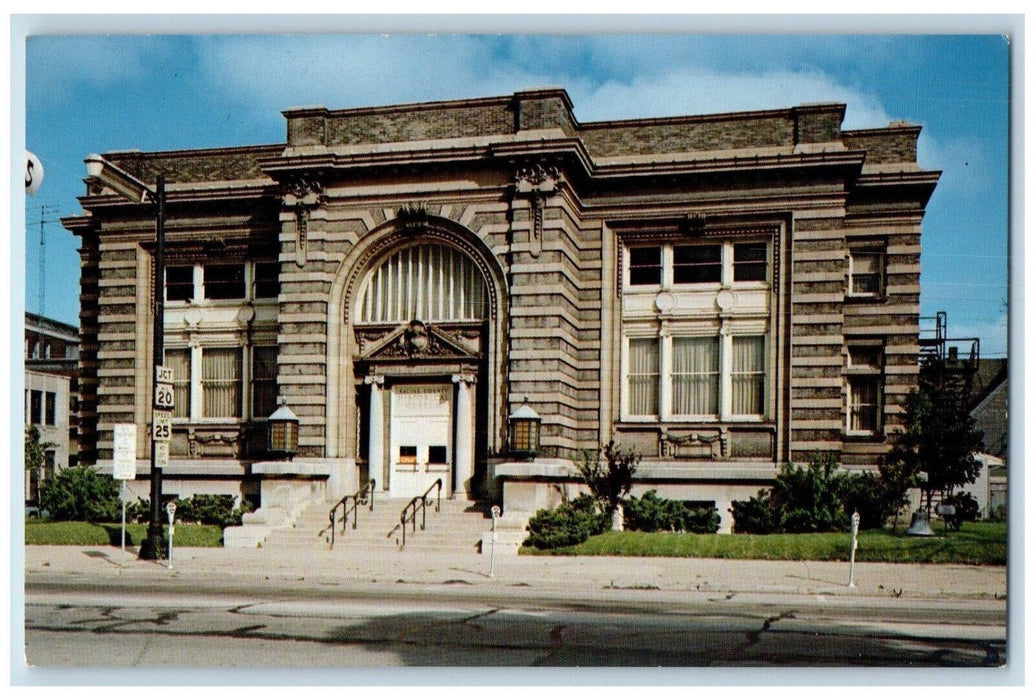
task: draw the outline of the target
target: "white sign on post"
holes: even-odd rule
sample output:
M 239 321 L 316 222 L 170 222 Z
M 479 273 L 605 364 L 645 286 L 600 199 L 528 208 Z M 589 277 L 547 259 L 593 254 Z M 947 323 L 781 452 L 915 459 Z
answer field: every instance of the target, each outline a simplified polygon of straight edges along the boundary
M 155 441 L 155 465 L 160 468 L 164 468 L 168 467 L 169 457 L 169 441 Z
M 114 444 L 113 477 L 117 480 L 132 480 L 136 478 L 136 454 L 137 426 L 133 424 L 115 424 L 114 429 Z
M 154 400 L 155 404 L 155 408 L 170 410 L 174 408 L 174 391 L 173 384 L 169 383 L 157 383 L 155 386 L 155 395 Z
M 172 368 L 158 365 L 159 366 L 155 366 L 155 383 L 172 383 L 174 378 Z

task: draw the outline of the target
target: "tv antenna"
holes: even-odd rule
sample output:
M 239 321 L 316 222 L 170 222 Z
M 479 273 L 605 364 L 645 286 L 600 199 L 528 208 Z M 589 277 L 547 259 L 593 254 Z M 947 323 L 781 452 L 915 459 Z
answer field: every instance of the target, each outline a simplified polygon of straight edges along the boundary
M 39 221 L 34 223 L 39 223 L 39 290 L 37 311 L 42 316 L 46 316 L 46 262 L 45 239 L 45 225 L 58 222 L 59 218 L 55 217 L 59 209 L 59 206 L 40 204 L 39 209 Z

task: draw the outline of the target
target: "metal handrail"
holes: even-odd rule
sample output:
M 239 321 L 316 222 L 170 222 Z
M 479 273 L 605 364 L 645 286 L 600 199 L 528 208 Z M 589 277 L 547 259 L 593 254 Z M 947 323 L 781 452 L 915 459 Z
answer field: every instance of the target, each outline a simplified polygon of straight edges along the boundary
M 440 509 L 442 484 L 442 480 L 440 477 L 425 491 L 423 495 L 415 497 L 402 509 L 399 521 L 402 533 L 402 538 L 401 547 L 405 547 L 406 541 L 406 526 L 408 521 L 412 524 L 413 532 L 416 532 L 416 518 L 418 507 L 422 515 L 420 529 L 424 531 L 426 524 L 426 509 L 428 504 L 428 496 L 433 489 L 437 489 L 437 498 L 435 504 L 435 511 L 439 513 Z
M 341 522 L 343 535 L 346 530 L 349 514 L 353 513 L 353 529 L 356 529 L 358 522 L 358 507 L 362 504 L 369 504 L 369 510 L 373 511 L 374 497 L 374 492 L 376 485 L 376 480 L 371 478 L 354 494 L 346 495 L 329 510 L 330 528 L 330 545 L 332 549 L 335 543 L 335 530 L 336 518 L 338 509 L 342 508 Z M 351 500 L 352 506 L 348 505 Z

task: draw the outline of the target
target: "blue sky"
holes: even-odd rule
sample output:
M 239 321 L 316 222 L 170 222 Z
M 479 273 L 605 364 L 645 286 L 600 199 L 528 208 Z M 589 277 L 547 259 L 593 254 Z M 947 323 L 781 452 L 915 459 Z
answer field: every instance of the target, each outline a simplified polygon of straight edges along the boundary
M 74 324 L 78 323 L 78 240 L 62 229 L 56 218 L 81 213 L 76 197 L 84 193 L 85 155 L 119 149 L 161 150 L 283 142 L 286 133 L 281 109 L 315 103 L 337 108 L 506 94 L 532 86 L 561 85 L 569 91 L 579 121 L 787 107 L 807 102 L 836 101 L 847 103 L 845 128 L 872 128 L 900 119 L 922 125 L 919 158 L 922 168 L 945 171 L 924 218 L 921 314 L 947 311 L 951 336 L 980 336 L 983 357 L 1005 356 L 1008 287 L 1009 41 L 1000 35 L 733 35 L 729 34 L 515 35 L 440 34 L 231 36 L 186 34 L 174 36 L 45 36 L 28 38 L 26 57 L 26 148 L 41 158 L 46 172 L 41 192 L 25 201 L 25 308 Z M 44 216 L 45 308 L 40 308 L 40 205 L 53 207 L 54 215 Z

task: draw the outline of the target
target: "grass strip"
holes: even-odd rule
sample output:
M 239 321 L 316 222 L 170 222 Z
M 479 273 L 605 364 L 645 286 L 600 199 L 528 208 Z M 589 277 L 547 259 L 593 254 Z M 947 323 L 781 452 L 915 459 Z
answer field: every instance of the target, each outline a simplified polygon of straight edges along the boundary
M 45 521 L 27 520 L 25 524 L 25 545 L 121 546 L 121 524 L 98 524 L 76 521 L 49 522 Z M 222 547 L 222 530 L 217 525 L 177 524 L 173 538 L 173 547 Z M 126 530 L 126 546 L 137 546 L 146 535 L 147 524 L 127 523 Z
M 658 533 L 624 531 L 599 534 L 579 545 L 547 550 L 523 547 L 520 553 L 534 555 L 640 556 L 781 560 L 848 561 L 851 539 L 848 533 L 775 534 L 774 535 Z M 1006 565 L 1006 527 L 1004 523 L 966 523 L 960 532 L 937 533 L 936 537 L 908 537 L 902 534 L 876 530 L 860 532 L 855 561 L 870 562 L 999 565 Z

